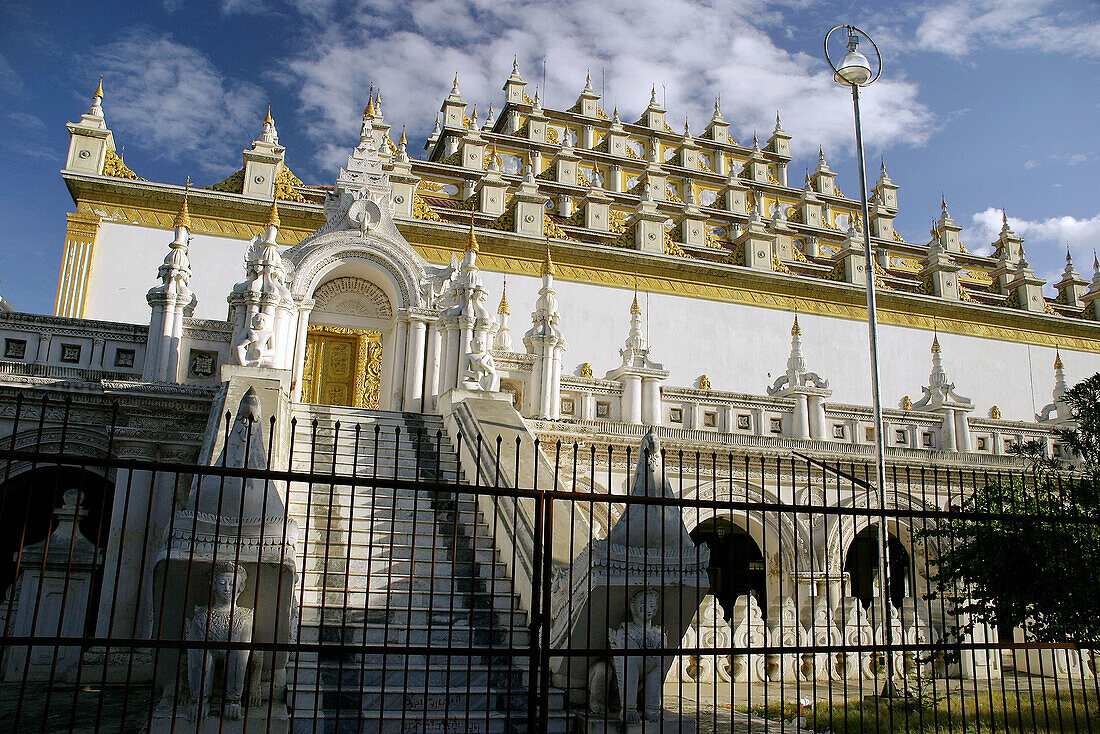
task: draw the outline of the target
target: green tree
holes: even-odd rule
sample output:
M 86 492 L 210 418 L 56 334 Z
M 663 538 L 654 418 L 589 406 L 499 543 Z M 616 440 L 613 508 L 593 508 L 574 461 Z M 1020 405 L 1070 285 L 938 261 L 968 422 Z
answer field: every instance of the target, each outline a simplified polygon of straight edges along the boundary
M 964 499 L 958 515 L 937 522 L 920 533 L 938 542 L 939 554 L 935 579 L 942 594 L 957 599 L 959 612 L 966 614 L 970 623 L 960 626 L 959 634 L 978 621 L 999 628 L 1021 626 L 1031 641 L 1073 643 L 1086 647 L 1100 647 L 1100 396 L 1100 372 L 1071 388 L 1064 397 L 1076 419 L 1076 427 L 1054 431 L 1071 456 L 1060 460 L 1046 457 L 1043 441 L 1028 441 L 1014 450 L 1028 462 L 1029 470 L 1019 477 L 989 479 Z

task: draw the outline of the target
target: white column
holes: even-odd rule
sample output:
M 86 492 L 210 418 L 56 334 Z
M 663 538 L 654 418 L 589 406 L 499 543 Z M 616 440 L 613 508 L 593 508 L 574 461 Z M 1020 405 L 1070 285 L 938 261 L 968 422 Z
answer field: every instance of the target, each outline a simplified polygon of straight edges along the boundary
M 177 299 L 173 306 L 171 337 L 168 341 L 168 357 L 165 372 L 165 380 L 171 382 L 179 382 L 179 366 L 181 358 L 183 322 L 184 318 L 183 311 L 185 304 L 181 299 Z
M 535 358 L 532 365 L 529 384 L 526 385 L 526 410 L 529 416 L 540 416 L 543 405 L 543 393 L 545 378 L 544 374 L 545 354 L 545 345 L 535 341 Z
M 548 408 L 546 415 L 554 420 L 560 418 L 560 387 L 561 365 L 561 358 L 562 350 L 556 346 L 551 348 L 552 358 L 549 371 Z
M 162 348 L 161 341 L 163 337 L 165 314 L 163 304 L 152 306 L 143 370 L 144 379 L 154 381 L 160 379 L 162 365 L 161 360 Z M 44 360 L 40 356 L 39 361 Z
M 658 380 L 651 378 L 644 378 L 641 383 L 642 413 L 642 422 L 649 425 L 660 425 L 662 421 L 660 394 L 660 384 Z
M 961 452 L 970 452 L 972 449 L 967 413 L 961 411 L 955 412 L 955 433 L 956 449 Z
M 434 410 L 440 390 L 441 355 L 443 344 L 443 339 L 437 322 L 431 325 L 428 335 L 428 345 L 427 384 L 425 385 L 424 404 L 425 411 Z
M 111 511 L 110 527 L 97 622 L 97 636 L 129 637 L 140 628 L 138 611 L 139 595 L 143 580 L 138 577 L 147 543 L 152 534 L 145 524 L 150 505 L 154 478 L 153 471 L 118 469 Z M 149 444 L 119 441 L 118 458 L 148 460 L 155 457 L 155 447 Z M 145 569 L 151 573 L 151 558 L 146 558 Z
M 389 404 L 389 410 L 403 410 L 404 384 L 406 360 L 406 348 L 408 324 L 407 319 L 397 321 L 394 331 L 394 346 L 392 354 L 391 393 Z
M 817 440 L 828 440 L 830 437 L 826 430 L 824 406 L 824 400 L 822 396 L 816 395 L 808 396 L 809 430 L 810 438 Z
M 309 319 L 314 303 L 311 299 L 302 302 L 298 310 L 292 366 L 292 400 L 299 403 L 302 399 L 304 368 Z
M 940 449 L 948 451 L 956 451 L 955 423 L 955 415 L 956 411 L 952 409 L 947 409 L 942 412 L 942 419 L 940 435 Z
M 810 435 L 807 395 L 796 394 L 794 397 L 795 402 L 791 425 L 790 437 L 798 439 L 808 439 Z
M 595 396 L 589 392 L 580 396 L 579 413 L 579 418 L 583 420 L 595 420 L 596 403 Z
M 410 319 L 406 353 L 406 368 L 404 409 L 411 412 L 421 412 L 423 408 L 423 383 L 424 353 L 427 327 L 424 321 L 417 319 Z
M 102 337 L 95 337 L 93 340 L 93 346 L 89 364 L 91 368 L 100 368 L 104 367 L 105 339 Z
M 642 424 L 642 390 L 641 377 L 634 375 L 623 375 L 622 380 L 623 385 L 622 404 L 622 418 L 623 422 L 634 424 Z
M 458 328 L 453 325 L 449 325 L 445 333 L 446 345 L 443 377 L 440 387 L 440 394 L 444 393 L 458 386 L 458 372 L 461 359 L 460 348 L 461 335 Z

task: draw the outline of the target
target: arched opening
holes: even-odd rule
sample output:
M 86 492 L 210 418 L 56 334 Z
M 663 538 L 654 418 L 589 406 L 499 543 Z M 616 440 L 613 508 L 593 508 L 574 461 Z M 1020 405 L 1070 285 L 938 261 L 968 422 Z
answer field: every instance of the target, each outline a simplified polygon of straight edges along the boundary
M 762 551 L 750 534 L 727 517 L 713 517 L 702 522 L 691 531 L 690 536 L 697 545 L 705 543 L 710 551 L 710 564 L 708 570 L 711 591 L 726 612 L 727 620 L 732 612 L 735 600 L 741 595 L 754 595 L 762 611 L 766 614 L 768 607 L 765 563 Z
M 63 496 L 68 490 L 79 489 L 83 516 L 77 526 L 79 532 L 102 552 L 106 546 L 114 487 L 111 480 L 82 468 L 70 466 L 50 466 L 35 469 L 12 478 L 0 487 L 0 586 L 6 615 L 12 587 L 19 577 L 19 550 L 41 542 L 59 526 L 54 511 L 63 504 Z M 102 581 L 103 566 L 99 565 L 92 575 L 89 608 L 93 608 L 97 602 Z M 88 614 L 85 619 L 85 634 L 94 634 L 95 614 Z M 69 612 L 84 614 L 86 610 L 82 609 Z
M 387 387 L 395 359 L 403 359 L 404 355 L 395 355 L 395 309 L 389 293 L 377 284 L 367 268 L 342 268 L 316 288 L 313 295 L 315 304 L 310 316 L 304 356 L 302 402 L 370 408 L 388 407 Z
M 848 575 L 851 595 L 858 598 L 865 606 L 874 599 L 878 573 L 879 545 L 878 525 L 870 525 L 858 533 L 850 545 L 845 557 L 844 570 Z M 900 607 L 909 586 L 909 554 L 902 542 L 892 533 L 888 533 L 888 549 L 890 590 L 889 597 L 893 605 Z

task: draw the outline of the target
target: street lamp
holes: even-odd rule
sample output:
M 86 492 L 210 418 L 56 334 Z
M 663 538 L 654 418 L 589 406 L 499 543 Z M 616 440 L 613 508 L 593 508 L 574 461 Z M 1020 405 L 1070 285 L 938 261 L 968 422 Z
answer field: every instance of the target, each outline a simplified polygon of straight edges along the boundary
M 891 646 L 891 628 L 889 612 L 890 593 L 887 532 L 886 527 L 886 473 L 884 447 L 884 431 L 879 380 L 876 293 L 870 230 L 863 144 L 859 103 L 859 89 L 877 81 L 882 69 L 881 56 L 875 43 L 865 32 L 851 25 L 836 25 L 826 34 L 824 44 L 825 58 L 834 72 L 834 80 L 841 85 L 850 87 L 853 99 L 857 156 L 859 169 L 860 198 L 864 232 L 866 289 L 872 397 L 875 444 L 877 483 L 879 507 L 883 512 L 878 528 L 878 568 L 881 605 L 880 618 L 886 646 Z M 847 52 L 838 67 L 829 56 L 829 40 L 833 33 L 842 28 L 847 31 Z M 880 695 L 884 697 L 895 697 L 893 656 L 888 648 L 886 652 L 886 679 Z M 869 59 L 858 50 L 861 35 L 874 48 L 877 69 L 873 71 Z

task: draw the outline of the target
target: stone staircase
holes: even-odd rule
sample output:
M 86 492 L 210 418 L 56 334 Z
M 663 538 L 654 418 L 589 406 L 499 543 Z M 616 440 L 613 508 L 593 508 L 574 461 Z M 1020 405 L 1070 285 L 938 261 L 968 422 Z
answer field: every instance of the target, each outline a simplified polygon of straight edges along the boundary
M 387 646 L 386 651 L 351 654 L 301 652 L 291 656 L 287 678 L 293 732 L 357 733 L 466 732 L 527 732 L 529 656 L 520 653 L 529 646 L 528 622 L 473 495 L 454 492 L 294 483 L 289 490 L 289 511 L 299 524 L 300 640 Z M 294 470 L 407 480 L 464 482 L 458 461 L 438 416 L 296 404 L 292 462 Z M 444 647 L 468 645 L 499 648 L 500 655 L 445 654 Z M 561 712 L 548 723 L 550 732 L 565 732 L 567 720 Z M 562 692 L 552 691 L 549 711 L 563 712 Z

